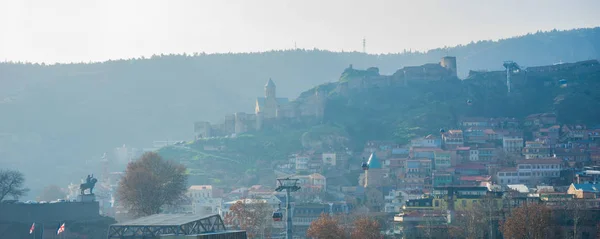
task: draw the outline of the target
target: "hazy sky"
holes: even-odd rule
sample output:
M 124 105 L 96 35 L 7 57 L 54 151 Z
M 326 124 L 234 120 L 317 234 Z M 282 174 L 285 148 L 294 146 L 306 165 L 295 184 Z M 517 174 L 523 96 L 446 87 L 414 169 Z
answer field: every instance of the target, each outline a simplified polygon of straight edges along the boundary
M 366 36 L 368 53 L 400 52 L 404 49 L 422 50 L 467 43 L 473 40 L 496 39 L 525 34 L 539 30 L 564 29 L 600 26 L 600 0 L 505 0 L 501 1 L 473 0 L 433 0 L 429 1 L 375 0 L 364 1 L 346 0 L 175 0 L 0 0 L 0 60 L 10 60 L 56 62 L 91 61 L 146 56 L 163 53 L 202 52 L 244 52 L 294 48 L 294 41 L 299 48 L 317 48 L 338 51 L 362 51 L 362 38 Z

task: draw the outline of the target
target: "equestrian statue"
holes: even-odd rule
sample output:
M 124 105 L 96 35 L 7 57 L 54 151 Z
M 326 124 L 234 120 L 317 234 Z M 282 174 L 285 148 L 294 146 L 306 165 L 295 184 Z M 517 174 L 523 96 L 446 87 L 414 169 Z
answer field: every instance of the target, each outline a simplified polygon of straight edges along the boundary
M 81 195 L 86 195 L 85 192 L 86 189 L 89 189 L 89 194 L 92 195 L 93 195 L 93 189 L 96 183 L 97 183 L 97 179 L 93 177 L 93 174 L 87 176 L 86 181 L 85 183 L 80 184 Z

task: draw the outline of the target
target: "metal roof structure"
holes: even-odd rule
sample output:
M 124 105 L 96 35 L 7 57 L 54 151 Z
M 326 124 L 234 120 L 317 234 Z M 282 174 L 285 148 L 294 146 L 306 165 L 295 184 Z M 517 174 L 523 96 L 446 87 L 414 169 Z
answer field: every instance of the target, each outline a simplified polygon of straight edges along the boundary
M 226 231 L 226 229 L 222 219 L 219 214 L 201 215 L 179 214 L 156 214 L 149 216 L 140 218 L 127 222 L 114 224 L 109 227 L 108 238 L 153 238 L 162 235 L 170 234 L 171 235 L 193 235 Z

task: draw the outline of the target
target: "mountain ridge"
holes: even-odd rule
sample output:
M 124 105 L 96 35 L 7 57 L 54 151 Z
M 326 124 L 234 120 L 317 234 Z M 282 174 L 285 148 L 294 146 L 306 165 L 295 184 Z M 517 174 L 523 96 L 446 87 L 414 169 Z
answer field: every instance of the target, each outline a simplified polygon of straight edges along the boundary
M 413 53 L 382 55 L 369 55 L 355 52 L 343 53 L 298 50 L 288 51 L 278 51 L 256 54 L 231 54 L 187 56 L 172 55 L 136 60 L 111 61 L 91 64 L 47 65 L 0 63 L 0 109 L 4 116 L 0 122 L 0 134 L 4 135 L 1 143 L 0 158 L 14 166 L 41 161 L 41 166 L 24 170 L 27 175 L 39 175 L 41 170 L 64 164 L 78 164 L 83 161 L 95 161 L 101 154 L 119 145 L 125 144 L 140 148 L 146 147 L 154 140 L 184 140 L 193 138 L 193 122 L 200 120 L 216 122 L 225 114 L 236 112 L 252 112 L 255 97 L 262 95 L 264 82 L 271 76 L 278 86 L 279 95 L 291 97 L 301 95 L 302 91 L 324 83 L 338 81 L 340 70 L 352 64 L 357 68 L 378 67 L 383 74 L 390 74 L 402 66 L 419 65 L 429 62 L 437 62 L 443 55 L 457 56 L 459 77 L 463 77 L 472 69 L 501 69 L 503 60 L 512 60 L 524 65 L 548 65 L 559 61 L 570 62 L 600 57 L 600 27 L 567 31 L 543 32 L 495 42 L 484 41 L 457 47 L 431 50 L 426 53 Z M 80 174 L 90 170 L 88 166 L 78 166 Z M 58 180 L 64 182 L 70 179 L 64 176 Z

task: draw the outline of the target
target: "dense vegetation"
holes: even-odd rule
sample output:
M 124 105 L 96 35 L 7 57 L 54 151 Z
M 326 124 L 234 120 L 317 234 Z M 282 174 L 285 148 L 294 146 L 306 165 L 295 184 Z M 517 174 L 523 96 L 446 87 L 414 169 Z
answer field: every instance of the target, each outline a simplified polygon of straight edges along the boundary
M 341 70 L 352 64 L 356 68 L 379 67 L 381 74 L 390 74 L 400 67 L 439 61 L 440 56 L 453 55 L 457 57 L 460 76 L 465 77 L 469 69 L 502 69 L 502 61 L 509 59 L 526 66 L 551 64 L 559 61 L 570 62 L 600 57 L 600 28 L 566 31 L 542 32 L 494 42 L 484 41 L 419 53 L 407 52 L 397 54 L 371 55 L 354 52 L 333 52 L 318 50 L 298 50 L 240 54 L 204 54 L 155 56 L 149 59 L 134 59 L 92 63 L 44 65 L 8 62 L 0 64 L 0 158 L 9 167 L 20 167 L 29 175 L 40 175 L 32 178 L 32 190 L 47 184 L 48 178 L 62 184 L 78 180 L 78 176 L 40 173 L 50 169 L 56 172 L 68 171 L 82 176 L 96 170 L 99 155 L 123 143 L 139 147 L 147 147 L 154 140 L 171 140 L 191 139 L 192 123 L 197 120 L 219 121 L 224 114 L 240 111 L 252 111 L 254 97 L 262 95 L 264 82 L 270 77 L 277 83 L 279 96 L 295 97 L 303 90 L 325 82 L 337 81 Z M 453 102 L 446 102 L 435 92 L 444 90 L 439 85 L 424 86 L 434 93 L 419 94 L 409 90 L 396 94 L 401 105 L 389 108 L 408 116 L 412 122 L 433 122 L 430 128 L 448 124 L 447 120 L 454 106 L 457 111 L 466 110 L 461 103 L 466 97 L 452 98 Z M 368 113 L 369 118 L 348 114 L 344 120 L 355 121 L 336 125 L 346 128 L 346 132 L 353 136 L 360 135 L 364 138 L 384 138 L 398 131 L 398 124 L 407 124 L 400 130 L 415 130 L 411 122 L 380 113 L 386 108 Z M 388 95 L 384 92 L 365 95 L 367 102 L 386 102 Z M 422 112 L 427 105 L 439 108 L 438 116 Z M 363 111 L 353 111 L 357 104 L 339 111 L 367 113 Z M 334 99 L 331 104 L 349 104 L 341 99 Z M 422 115 L 425 119 L 414 120 L 411 115 Z M 449 95 L 459 93 L 445 90 Z M 333 117 L 331 123 L 339 120 Z

